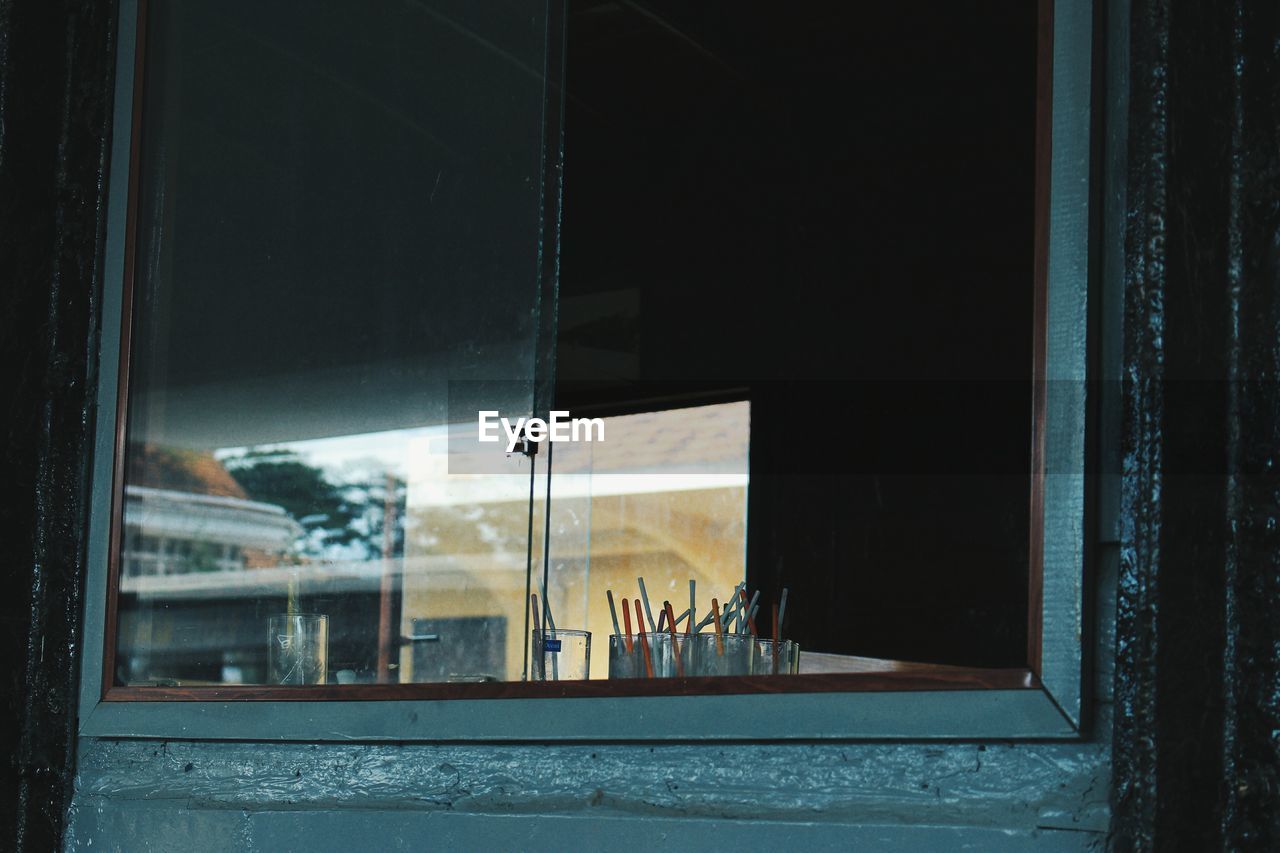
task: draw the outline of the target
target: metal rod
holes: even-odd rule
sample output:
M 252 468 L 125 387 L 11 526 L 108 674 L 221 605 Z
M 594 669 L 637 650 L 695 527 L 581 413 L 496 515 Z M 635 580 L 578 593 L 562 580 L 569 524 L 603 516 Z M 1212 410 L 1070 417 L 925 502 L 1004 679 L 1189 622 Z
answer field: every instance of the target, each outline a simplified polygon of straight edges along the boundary
M 535 482 L 536 457 L 530 456 L 531 467 L 530 478 L 527 541 L 526 584 L 525 600 L 529 601 L 532 594 L 532 573 L 534 509 L 534 502 L 536 493 Z M 528 677 L 530 650 L 530 639 L 521 644 L 525 647 L 521 681 L 527 681 Z M 524 629 L 524 638 L 530 638 L 530 614 L 526 610 Z

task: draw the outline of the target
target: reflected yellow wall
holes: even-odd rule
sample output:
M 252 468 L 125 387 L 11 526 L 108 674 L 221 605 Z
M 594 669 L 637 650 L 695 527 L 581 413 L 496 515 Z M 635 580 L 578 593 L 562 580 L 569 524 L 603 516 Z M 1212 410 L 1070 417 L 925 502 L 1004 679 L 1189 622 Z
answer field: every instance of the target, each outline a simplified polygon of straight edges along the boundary
M 618 603 L 638 596 L 637 577 L 644 576 L 655 620 L 664 599 L 669 599 L 677 615 L 688 607 L 688 580 L 697 581 L 699 613 L 707 613 L 711 596 L 724 597 L 743 579 L 745 569 L 746 487 L 723 488 L 552 500 L 550 597 L 557 628 L 588 628 L 592 633 L 592 678 L 607 678 L 607 636 L 613 631 L 605 591 L 611 588 Z M 425 564 L 407 544 L 402 629 L 408 634 L 414 617 L 504 616 L 507 621 L 507 680 L 519 680 L 524 659 L 526 506 L 522 501 L 475 508 L 419 509 L 413 526 L 430 545 L 420 548 Z M 410 648 L 401 651 L 402 680 L 412 680 Z M 543 544 L 540 532 L 534 543 L 535 563 L 540 573 Z M 545 506 L 539 501 L 534 510 L 541 528 Z

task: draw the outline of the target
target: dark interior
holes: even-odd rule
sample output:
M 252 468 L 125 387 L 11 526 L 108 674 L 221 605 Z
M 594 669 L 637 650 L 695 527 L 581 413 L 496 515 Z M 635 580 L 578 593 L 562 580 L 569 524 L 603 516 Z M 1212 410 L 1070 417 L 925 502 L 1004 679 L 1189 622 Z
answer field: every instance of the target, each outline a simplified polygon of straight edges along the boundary
M 557 404 L 577 411 L 622 412 L 745 397 L 752 402 L 749 581 L 761 589 L 764 614 L 783 585 L 790 589 L 786 632 L 810 650 L 970 665 L 1015 666 L 1026 664 L 1034 233 L 1035 5 L 1026 2 L 912 4 L 848 2 L 746 3 L 724 0 L 571 0 L 566 67 L 565 169 Z

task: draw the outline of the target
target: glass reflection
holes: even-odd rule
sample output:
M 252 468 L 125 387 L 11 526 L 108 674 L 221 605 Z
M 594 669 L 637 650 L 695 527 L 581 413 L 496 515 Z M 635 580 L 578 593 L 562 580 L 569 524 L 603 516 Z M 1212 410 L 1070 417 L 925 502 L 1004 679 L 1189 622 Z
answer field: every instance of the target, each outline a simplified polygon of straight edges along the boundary
M 132 453 L 125 517 L 119 658 L 128 684 L 271 683 L 263 624 L 285 613 L 318 614 L 328 618 L 328 683 L 519 679 L 521 663 L 520 635 L 510 624 L 524 617 L 521 606 L 527 555 L 528 475 L 449 474 L 449 427 L 440 426 L 251 447 L 223 448 L 211 453 L 144 448 Z
M 141 446 L 131 452 L 122 567 L 118 665 L 123 683 L 167 685 L 273 683 L 265 625 L 290 613 L 324 616 L 327 630 L 327 684 L 518 680 L 524 675 L 529 494 L 528 460 L 516 457 L 517 474 L 478 474 L 450 471 L 449 438 L 469 425 L 428 427 L 201 452 Z M 558 445 L 553 486 L 547 587 L 560 630 L 585 629 L 602 638 L 611 632 L 605 589 L 632 596 L 637 576 L 645 576 L 653 602 L 683 599 L 690 578 L 703 590 L 732 589 L 744 576 L 749 405 L 738 403 L 606 418 L 606 443 Z M 593 644 L 589 669 L 595 678 L 608 677 L 608 645 Z M 534 518 L 546 518 L 545 490 L 540 488 Z M 540 525 L 533 544 L 536 565 L 544 547 Z
M 356 8 L 344 0 L 153 0 L 147 5 L 147 41 L 138 160 L 123 500 L 114 680 L 125 685 L 268 683 L 272 618 L 323 615 L 324 681 L 338 683 L 519 677 L 523 664 L 523 589 L 528 547 L 530 462 L 498 449 L 472 475 L 449 463 L 450 424 L 473 426 L 477 407 L 526 418 L 533 409 L 538 349 L 547 19 L 518 1 L 372 0 Z M 513 592 L 515 617 L 484 602 Z M 469 414 L 449 396 L 462 386 Z

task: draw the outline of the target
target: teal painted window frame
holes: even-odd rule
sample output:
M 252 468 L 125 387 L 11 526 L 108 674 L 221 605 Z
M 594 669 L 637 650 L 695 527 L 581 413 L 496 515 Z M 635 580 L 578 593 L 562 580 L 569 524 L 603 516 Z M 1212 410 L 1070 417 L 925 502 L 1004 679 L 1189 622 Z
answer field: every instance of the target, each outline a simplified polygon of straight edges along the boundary
M 111 145 L 97 421 L 93 467 L 80 715 L 81 736 L 320 741 L 552 741 L 1062 739 L 1079 738 L 1085 711 L 1083 647 L 1089 628 L 1084 617 L 1087 541 L 1086 496 L 1093 479 L 1086 467 L 1089 355 L 1096 346 L 1089 318 L 1093 240 L 1091 229 L 1094 15 L 1094 0 L 1041 0 L 1042 8 L 1053 7 L 1052 78 L 1046 294 L 1043 531 L 1042 625 L 1037 686 L 1020 689 L 962 689 L 679 696 L 325 701 L 103 701 L 103 669 L 115 427 L 123 307 L 128 173 L 130 166 L 138 0 L 121 0 L 114 121 Z

